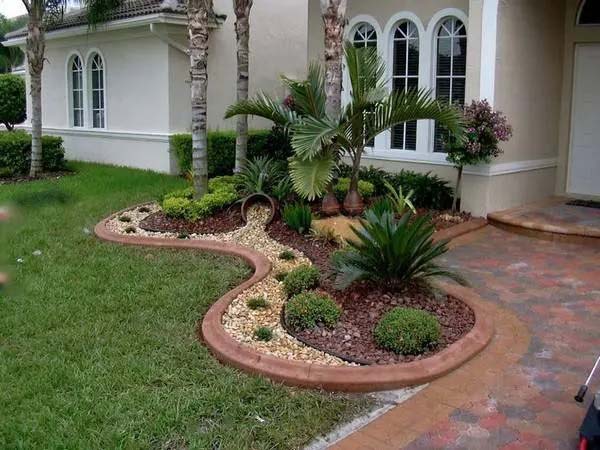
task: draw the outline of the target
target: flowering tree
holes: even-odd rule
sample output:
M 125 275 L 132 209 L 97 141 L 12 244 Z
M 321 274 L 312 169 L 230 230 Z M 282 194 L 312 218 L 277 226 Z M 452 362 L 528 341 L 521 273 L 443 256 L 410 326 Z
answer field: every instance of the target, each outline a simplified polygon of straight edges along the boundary
M 457 211 L 457 202 L 460 191 L 464 165 L 475 165 L 483 163 L 490 163 L 492 159 L 500 155 L 503 151 L 499 146 L 500 142 L 507 142 L 512 137 L 512 128 L 504 114 L 498 111 L 494 111 L 490 104 L 485 100 L 481 101 L 475 101 L 464 107 L 464 120 L 466 132 L 462 140 L 451 137 L 446 141 L 447 160 L 457 168 L 458 174 L 452 208 L 453 213 Z

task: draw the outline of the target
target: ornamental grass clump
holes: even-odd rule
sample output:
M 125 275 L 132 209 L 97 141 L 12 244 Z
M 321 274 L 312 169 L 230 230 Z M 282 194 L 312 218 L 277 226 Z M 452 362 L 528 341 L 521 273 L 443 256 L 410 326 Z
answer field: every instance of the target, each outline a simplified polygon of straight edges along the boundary
M 254 331 L 254 336 L 257 340 L 265 342 L 271 341 L 273 337 L 273 330 L 267 327 L 259 327 Z
M 341 315 L 341 309 L 329 295 L 312 292 L 306 292 L 293 296 L 287 303 L 285 307 L 285 320 L 287 325 L 292 328 L 298 330 L 312 329 L 319 325 L 331 328 L 335 326 Z
M 260 296 L 258 297 L 253 297 L 247 300 L 246 305 L 252 310 L 263 309 L 268 307 L 269 305 L 268 301 L 267 300 L 264 296 Z
M 381 214 L 369 209 L 365 214 L 365 219 L 361 220 L 362 228 L 351 228 L 356 236 L 348 241 L 348 249 L 338 253 L 333 261 L 336 278 L 336 286 L 341 289 L 345 289 L 354 282 L 363 280 L 380 281 L 401 286 L 411 282 L 426 282 L 433 277 L 444 277 L 452 279 L 461 284 L 466 284 L 465 279 L 457 273 L 437 265 L 436 259 L 448 251 L 447 240 L 434 242 L 433 238 L 434 228 L 428 216 L 416 217 L 410 212 L 405 213 L 399 220 L 392 213 L 384 210 Z
M 451 135 L 446 139 L 445 146 L 447 153 L 447 160 L 452 163 L 458 171 L 457 181 L 453 199 L 452 211 L 456 212 L 458 199 L 460 191 L 463 169 L 465 165 L 475 165 L 485 163 L 490 163 L 492 159 L 498 157 L 503 151 L 499 146 L 500 142 L 507 142 L 512 136 L 512 128 L 504 114 L 494 110 L 486 100 L 473 102 L 464 108 L 464 119 L 466 130 L 464 138 L 458 139 Z
M 282 213 L 282 217 L 287 226 L 301 234 L 307 233 L 311 229 L 312 221 L 312 212 L 309 206 L 299 203 L 295 203 L 293 204 L 289 204 L 285 206 Z
M 308 290 L 316 288 L 318 286 L 320 279 L 320 274 L 318 269 L 314 266 L 302 265 L 291 271 L 283 280 L 284 290 L 287 296 L 290 297 L 301 293 Z
M 289 250 L 285 250 L 279 253 L 279 259 L 286 261 L 290 261 L 295 259 L 296 257 L 293 251 Z
M 374 338 L 378 346 L 398 354 L 415 355 L 420 354 L 431 348 L 437 344 L 439 340 L 441 332 L 440 325 L 436 317 L 425 311 L 409 308 L 395 308 L 384 314 L 374 330 Z

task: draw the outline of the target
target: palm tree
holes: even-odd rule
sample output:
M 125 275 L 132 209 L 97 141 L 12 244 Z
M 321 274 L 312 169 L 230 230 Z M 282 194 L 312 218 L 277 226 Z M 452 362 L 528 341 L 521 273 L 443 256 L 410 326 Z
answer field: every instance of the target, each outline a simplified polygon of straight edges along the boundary
M 300 82 L 283 79 L 291 94 L 291 100 L 284 102 L 272 99 L 263 94 L 252 100 L 240 102 L 227 109 L 226 118 L 241 114 L 254 115 L 269 119 L 289 130 L 292 135 L 292 144 L 295 155 L 290 164 L 290 173 L 296 192 L 310 200 L 322 196 L 331 181 L 340 155 L 349 156 L 352 161 L 352 172 L 349 192 L 344 203 L 349 213 L 359 212 L 362 208 L 362 202 L 358 193 L 358 175 L 365 144 L 382 132 L 402 123 L 424 119 L 435 120 L 455 135 L 461 137 L 463 128 L 460 113 L 452 106 L 436 100 L 426 90 L 395 91 L 390 93 L 386 87 L 385 64 L 373 48 L 356 48 L 350 43 L 345 44 L 345 55 L 350 85 L 349 102 L 342 110 L 338 118 L 330 116 L 326 110 L 326 85 L 322 68 L 312 64 L 306 81 Z
M 11 72 L 12 69 L 22 64 L 24 60 L 24 54 L 18 47 L 6 47 L 0 44 L 0 73 L 6 73 Z M 23 17 L 8 19 L 0 13 L 0 41 L 4 40 L 4 35 L 10 32 L 20 28 L 26 24 L 26 19 Z
M 233 5 L 236 17 L 235 27 L 236 33 L 237 55 L 237 102 L 248 99 L 249 79 L 249 58 L 250 14 L 253 4 L 253 0 L 233 0 Z M 248 118 L 245 114 L 237 117 L 237 126 L 235 167 L 235 171 L 239 172 L 242 168 L 247 157 L 248 133 Z
M 330 117 L 335 118 L 341 113 L 342 69 L 343 39 L 345 24 L 345 18 L 347 6 L 347 0 L 320 0 L 322 19 L 324 23 L 324 54 L 326 78 L 326 82 L 327 112 Z

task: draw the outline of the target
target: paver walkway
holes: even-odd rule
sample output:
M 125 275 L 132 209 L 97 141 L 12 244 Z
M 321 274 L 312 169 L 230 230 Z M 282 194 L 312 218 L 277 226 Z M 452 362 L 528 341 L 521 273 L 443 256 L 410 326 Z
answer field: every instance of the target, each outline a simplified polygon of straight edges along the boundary
M 464 241 L 447 255 L 447 263 L 462 269 L 481 296 L 493 302 L 499 309 L 496 318 L 499 334 L 483 353 L 458 371 L 436 382 L 408 401 L 340 443 L 336 448 L 419 449 L 525 449 L 564 450 L 576 448 L 577 431 L 586 410 L 573 401 L 573 395 L 587 374 L 600 350 L 600 243 L 583 245 L 541 240 L 515 234 L 489 226 L 459 239 Z M 511 325 L 507 334 L 506 325 L 515 315 L 530 336 L 523 336 L 517 325 Z M 510 343 L 510 329 L 514 330 L 514 345 Z M 600 388 L 599 379 L 591 388 Z

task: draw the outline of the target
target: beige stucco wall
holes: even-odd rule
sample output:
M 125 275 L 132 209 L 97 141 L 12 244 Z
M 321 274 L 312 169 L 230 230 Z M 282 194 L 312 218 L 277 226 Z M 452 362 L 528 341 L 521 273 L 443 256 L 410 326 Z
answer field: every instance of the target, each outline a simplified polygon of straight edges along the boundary
M 495 107 L 505 113 L 513 126 L 514 134 L 510 141 L 502 146 L 504 153 L 498 160 L 499 162 L 532 160 L 547 158 L 556 158 L 558 154 L 558 133 L 559 129 L 563 58 L 564 0 L 503 0 L 499 4 L 496 76 L 496 92 Z
M 558 143 L 558 165 L 555 190 L 558 195 L 565 194 L 567 187 L 567 176 L 569 164 L 569 158 L 571 131 L 571 119 L 574 67 L 574 54 L 575 48 L 578 43 L 595 43 L 600 42 L 600 26 L 576 26 L 576 19 L 580 4 L 580 0 L 566 0 L 566 9 L 564 19 L 564 64 L 562 68 L 563 79 L 561 89 L 562 94 L 560 112 L 560 123 Z

